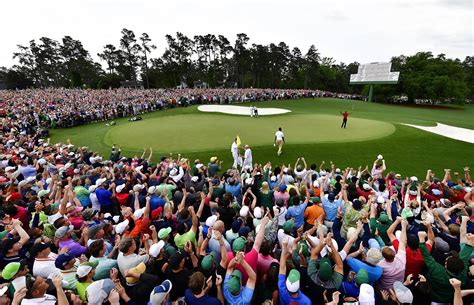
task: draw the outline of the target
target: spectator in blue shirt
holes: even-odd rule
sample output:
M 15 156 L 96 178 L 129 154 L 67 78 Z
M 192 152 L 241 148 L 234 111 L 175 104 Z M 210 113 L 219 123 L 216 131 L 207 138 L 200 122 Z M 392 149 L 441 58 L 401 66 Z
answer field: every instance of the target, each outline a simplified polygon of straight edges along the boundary
M 240 205 L 242 200 L 242 199 L 240 177 L 237 173 L 234 177 L 228 178 L 227 181 L 225 185 L 225 190 L 226 192 L 230 192 L 237 200 Z
M 106 213 L 108 212 L 115 215 L 114 206 L 112 199 L 115 195 L 115 184 L 113 183 L 110 184 L 109 189 L 105 189 L 105 184 L 106 180 L 105 178 L 101 178 L 96 181 L 96 185 L 97 187 L 95 191 L 98 201 L 101 207 L 101 213 Z
M 305 187 L 306 191 L 306 198 L 304 202 L 300 204 L 301 200 L 301 196 L 295 196 L 292 198 L 293 206 L 289 207 L 287 213 L 286 218 L 289 219 L 293 218 L 294 220 L 295 226 L 298 228 L 304 224 L 304 212 L 306 208 L 309 201 L 309 193 L 307 189 Z
M 255 288 L 256 278 L 256 273 L 244 259 L 244 252 L 238 252 L 236 256 L 230 261 L 228 266 L 224 282 L 224 295 L 225 299 L 229 305 L 250 305 L 252 300 L 253 294 Z M 244 269 L 248 275 L 248 279 L 246 285 L 243 289 L 241 288 L 242 284 L 242 273 L 238 270 L 234 270 L 235 263 L 239 263 Z
M 326 181 L 326 177 L 324 177 L 321 184 L 320 188 L 322 204 L 326 215 L 325 217 L 326 223 L 329 227 L 331 227 L 337 215 L 338 208 L 343 206 L 342 202 L 343 201 L 339 198 L 341 194 L 340 192 L 337 198 L 337 199 L 333 192 L 330 192 L 327 197 L 327 199 L 324 193 L 324 192 Z
M 286 262 L 287 256 L 288 238 L 285 238 L 282 243 L 278 281 L 279 301 L 280 305 L 288 305 L 292 304 L 307 305 L 311 305 L 312 303 L 307 296 L 303 294 L 300 290 L 300 274 L 298 270 L 292 269 L 286 278 Z

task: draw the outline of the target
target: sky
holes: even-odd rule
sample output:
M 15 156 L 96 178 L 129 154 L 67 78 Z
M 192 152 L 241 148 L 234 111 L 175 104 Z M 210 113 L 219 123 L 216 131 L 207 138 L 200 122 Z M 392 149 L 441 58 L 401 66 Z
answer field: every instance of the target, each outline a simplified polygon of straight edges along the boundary
M 80 40 L 95 60 L 99 61 L 98 55 L 106 44 L 118 45 L 122 28 L 133 30 L 138 37 L 144 32 L 148 33 L 157 47 L 151 57 L 160 57 L 166 48 L 165 35 L 180 32 L 188 36 L 211 34 L 226 36 L 233 45 L 237 33 L 246 33 L 250 38 L 250 43 L 267 44 L 283 41 L 291 47 L 298 47 L 304 55 L 313 43 L 323 56 L 331 57 L 338 62 L 349 63 L 355 61 L 362 63 L 389 61 L 392 56 L 414 54 L 419 51 L 431 51 L 434 55 L 444 53 L 447 57 L 463 59 L 473 55 L 473 0 L 271 0 L 203 0 L 199 1 L 177 0 L 30 0 L 12 1 L 2 1 L 0 24 L 2 31 L 0 51 L 0 66 L 10 67 L 17 62 L 11 57 L 17 49 L 17 44 L 27 45 L 30 40 L 45 36 L 57 40 L 67 35 Z

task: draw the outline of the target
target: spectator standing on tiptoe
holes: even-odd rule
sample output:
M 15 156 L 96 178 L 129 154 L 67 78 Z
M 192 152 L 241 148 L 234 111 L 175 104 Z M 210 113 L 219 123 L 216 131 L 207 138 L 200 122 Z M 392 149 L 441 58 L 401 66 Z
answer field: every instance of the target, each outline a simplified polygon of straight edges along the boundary
M 346 111 L 344 112 L 340 112 L 343 117 L 343 121 L 341 125 L 341 128 L 346 128 L 347 122 L 347 120 L 348 116 L 352 113 L 350 113 Z
M 282 132 L 282 128 L 280 127 L 276 133 L 275 136 L 274 142 L 274 146 L 277 146 L 278 144 L 278 153 L 277 151 L 278 156 L 281 155 L 283 144 L 287 143 L 285 142 L 284 133 Z

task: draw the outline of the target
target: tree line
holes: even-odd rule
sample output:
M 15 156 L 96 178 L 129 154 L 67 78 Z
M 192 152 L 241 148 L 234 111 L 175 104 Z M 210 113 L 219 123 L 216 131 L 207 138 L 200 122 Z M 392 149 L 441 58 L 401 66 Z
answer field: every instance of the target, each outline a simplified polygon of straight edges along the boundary
M 349 80 L 350 74 L 357 73 L 358 63 L 337 63 L 333 58 L 322 56 L 314 44 L 305 52 L 296 47 L 292 48 L 284 42 L 266 44 L 249 44 L 250 38 L 244 33 L 237 34 L 234 43 L 222 35 L 207 34 L 190 37 L 178 32 L 174 35 L 166 35 L 166 48 L 161 57 L 150 57 L 151 51 L 156 48 L 148 34 L 143 32 L 139 37 L 131 30 L 124 28 L 121 32 L 122 36 L 117 44 L 106 44 L 98 55 L 105 68 L 93 59 L 80 41 L 67 36 L 58 41 L 45 37 L 18 46 L 18 50 L 12 56 L 18 63 L 10 68 L 0 67 L 0 78 L 8 88 L 49 87 L 86 88 L 102 88 L 119 87 L 122 81 L 142 81 L 144 88 L 167 88 L 179 86 L 184 83 L 191 87 L 197 84 L 205 83 L 210 87 L 216 87 L 314 89 L 357 94 L 367 94 L 367 87 L 350 85 Z M 430 52 L 420 52 L 409 56 L 403 55 L 391 57 L 392 71 L 400 71 L 400 82 L 396 85 L 381 85 L 376 87 L 377 99 L 382 100 L 392 96 L 405 95 L 412 99 L 420 98 L 441 99 L 454 98 L 461 99 L 474 97 L 474 61 L 472 56 L 467 56 L 464 60 L 447 58 L 444 54 L 434 55 Z

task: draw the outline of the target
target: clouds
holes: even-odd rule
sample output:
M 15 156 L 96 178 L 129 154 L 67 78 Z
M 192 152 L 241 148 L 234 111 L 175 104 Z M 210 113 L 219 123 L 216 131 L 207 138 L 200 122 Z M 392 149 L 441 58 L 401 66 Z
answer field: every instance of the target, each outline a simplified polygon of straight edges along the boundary
M 81 40 L 96 60 L 104 45 L 108 43 L 118 45 L 121 29 L 125 27 L 134 31 L 138 37 L 143 32 L 147 32 L 158 47 L 152 56 L 160 56 L 166 47 L 165 35 L 181 32 L 189 37 L 200 34 L 224 34 L 233 44 L 236 33 L 245 33 L 251 38 L 250 43 L 268 44 L 283 41 L 292 47 L 299 47 L 304 54 L 313 43 L 322 54 L 347 63 L 354 61 L 362 62 L 385 61 L 396 55 L 404 54 L 408 55 L 420 51 L 431 51 L 435 54 L 444 53 L 449 57 L 463 58 L 472 54 L 472 2 L 468 0 L 427 0 L 407 1 L 387 0 L 383 1 L 367 0 L 354 1 L 348 0 L 297 0 L 293 1 L 275 0 L 227 0 L 223 1 L 213 0 L 192 1 L 188 0 L 166 1 L 138 0 L 95 0 L 67 1 L 51 0 L 45 1 L 25 0 L 2 2 L 3 15 L 0 21 L 0 26 L 5 29 L 0 50 L 0 65 L 9 66 L 13 64 L 12 56 L 17 44 L 26 44 L 30 39 L 46 36 L 59 40 L 66 35 Z

